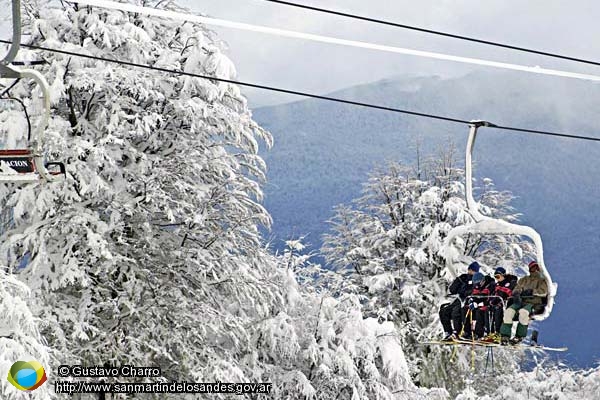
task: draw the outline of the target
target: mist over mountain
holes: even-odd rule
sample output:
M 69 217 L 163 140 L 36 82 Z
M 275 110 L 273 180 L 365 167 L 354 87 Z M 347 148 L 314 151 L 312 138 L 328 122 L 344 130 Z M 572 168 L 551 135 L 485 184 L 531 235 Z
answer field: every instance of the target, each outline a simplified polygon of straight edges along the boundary
M 599 199 L 600 143 L 493 129 L 481 128 L 476 145 L 475 178 L 492 177 L 498 190 L 511 190 L 516 197 L 514 205 L 523 215 L 521 223 L 530 225 L 540 232 L 544 241 L 546 264 L 559 287 L 553 316 L 540 325 L 542 343 L 569 346 L 568 360 L 579 366 L 589 366 L 600 357 L 600 345 L 593 339 L 599 318 L 597 290 L 600 280 L 596 268 L 600 255 L 600 214 Z M 361 186 L 372 169 L 390 159 L 412 164 L 416 157 L 416 142 L 420 140 L 422 153 L 431 154 L 451 141 L 457 148 L 457 157 L 462 168 L 468 128 L 464 125 L 317 100 L 309 99 L 282 105 L 260 108 L 254 111 L 254 118 L 274 135 L 275 144 L 272 150 L 262 152 L 269 168 L 265 203 L 274 220 L 271 236 L 276 247 L 291 236 L 308 235 L 307 240 L 318 250 L 334 205 L 350 201 L 360 195 Z M 595 83 L 512 72 L 480 71 L 458 78 L 402 76 L 350 88 L 330 94 L 335 97 L 468 120 L 482 119 L 501 125 L 600 137 L 600 86 Z

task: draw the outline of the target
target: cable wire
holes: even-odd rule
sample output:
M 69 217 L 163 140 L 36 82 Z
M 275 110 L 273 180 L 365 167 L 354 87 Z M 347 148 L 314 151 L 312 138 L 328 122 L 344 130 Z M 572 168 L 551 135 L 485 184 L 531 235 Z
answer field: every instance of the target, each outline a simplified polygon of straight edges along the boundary
M 379 44 L 354 40 L 350 40 L 333 37 L 302 32 L 243 23 L 223 19 L 219 19 L 191 14 L 186 14 L 179 12 L 105 0 L 71 0 L 69 2 L 109 9 L 177 20 L 248 31 L 291 38 L 371 50 L 456 62 L 539 74 L 594 81 L 600 81 L 600 76 L 546 68 L 542 68 L 538 66 L 529 66 L 454 55 Z
M 569 56 L 518 46 L 497 42 L 445 32 L 429 29 L 373 18 L 327 9 L 301 4 L 280 0 L 261 0 L 263 1 L 320 12 L 374 23 L 436 35 L 478 43 L 493 46 L 519 51 L 582 63 L 600 66 L 600 62 Z
M 445 121 L 450 122 L 471 125 L 480 121 L 471 121 L 462 119 L 419 112 L 374 104 L 343 99 L 334 97 L 264 85 L 241 81 L 232 80 L 210 76 L 192 73 L 120 60 L 109 59 L 102 57 L 78 53 L 71 51 L 26 44 L 21 44 L 22 47 L 38 50 L 78 57 L 150 70 L 166 73 L 199 78 L 249 87 L 312 98 L 345 104 L 416 116 Z M 595 137 L 569 134 L 565 133 L 537 130 L 486 123 L 486 127 L 504 130 L 521 132 L 542 135 L 566 138 L 600 142 L 600 137 Z M 0 39 L 0 43 L 10 44 L 10 41 Z

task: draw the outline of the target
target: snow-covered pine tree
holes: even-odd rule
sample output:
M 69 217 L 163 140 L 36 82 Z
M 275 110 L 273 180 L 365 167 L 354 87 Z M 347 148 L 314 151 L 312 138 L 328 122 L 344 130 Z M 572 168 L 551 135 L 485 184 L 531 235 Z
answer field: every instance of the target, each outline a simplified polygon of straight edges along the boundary
M 263 398 L 318 399 L 356 398 L 373 399 L 409 398 L 418 391 L 411 383 L 393 325 L 364 319 L 356 301 L 317 296 L 297 285 L 293 272 L 265 250 L 257 226 L 270 224 L 270 217 L 260 204 L 265 165 L 257 155 L 258 139 L 271 143 L 270 135 L 255 124 L 237 87 L 208 79 L 189 78 L 57 54 L 24 52 L 27 58 L 42 57 L 48 62 L 39 69 L 51 83 L 53 109 L 46 148 L 53 157 L 67 162 L 67 179 L 63 182 L 0 187 L 0 207 L 12 213 L 0 246 L 0 257 L 7 266 L 10 279 L 16 277 L 31 289 L 34 300 L 29 303 L 34 316 L 42 318 L 41 330 L 52 352 L 46 368 L 54 372 L 59 364 L 160 366 L 165 379 L 195 382 L 273 382 L 274 392 Z M 236 72 L 211 33 L 198 24 L 181 23 L 65 3 L 27 2 L 28 34 L 34 44 L 231 79 Z M 26 82 L 20 82 L 10 94 L 23 99 L 37 99 L 38 93 Z M 179 10 L 172 1 L 147 1 L 145 5 Z M 158 394 L 144 398 L 183 398 Z M 31 114 L 35 116 L 35 101 L 29 100 Z M 233 398 L 225 393 L 213 398 Z
M 364 187 L 362 196 L 349 206 L 339 206 L 332 221 L 332 231 L 324 237 L 322 252 L 326 258 L 344 278 L 340 284 L 346 292 L 360 296 L 365 315 L 395 322 L 399 329 L 412 373 L 419 385 L 430 387 L 445 387 L 456 394 L 464 385 L 464 377 L 470 368 L 466 352 L 459 352 L 456 362 L 450 362 L 451 355 L 447 348 L 422 346 L 418 342 L 441 336 L 438 314 L 439 306 L 446 301 L 447 285 L 445 260 L 440 255 L 445 235 L 452 227 L 471 221 L 464 199 L 463 172 L 457 168 L 449 152 L 443 152 L 418 169 L 418 179 L 414 167 L 392 163 L 384 170 L 373 173 Z M 530 254 L 531 245 L 513 237 L 482 237 L 473 235 L 464 239 L 466 255 L 488 266 L 484 272 L 490 272 L 499 264 L 511 271 L 521 264 L 523 255 Z M 510 193 L 495 191 L 491 180 L 485 180 L 481 197 L 482 211 L 487 215 L 514 220 L 517 216 L 509 205 Z M 509 355 L 504 366 L 509 370 L 516 366 Z

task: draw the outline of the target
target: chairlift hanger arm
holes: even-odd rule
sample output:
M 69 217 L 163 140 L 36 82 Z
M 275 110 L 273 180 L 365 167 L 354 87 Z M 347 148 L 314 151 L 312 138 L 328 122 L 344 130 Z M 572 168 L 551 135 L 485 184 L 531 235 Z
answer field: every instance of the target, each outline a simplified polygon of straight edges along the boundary
M 21 8 L 20 0 L 12 0 L 12 11 L 13 39 L 8 52 L 6 56 L 0 62 L 0 64 L 8 64 L 12 62 L 15 58 L 18 53 L 20 47 L 21 35 L 21 13 L 20 6 Z M 4 75 L 3 73 L 0 75 Z

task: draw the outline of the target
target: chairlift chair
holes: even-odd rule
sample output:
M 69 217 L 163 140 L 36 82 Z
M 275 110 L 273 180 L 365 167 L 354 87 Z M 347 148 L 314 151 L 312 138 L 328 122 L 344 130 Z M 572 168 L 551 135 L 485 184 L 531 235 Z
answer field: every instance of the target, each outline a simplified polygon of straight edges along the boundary
M 557 290 L 557 284 L 552 281 L 550 274 L 544 263 L 543 245 L 539 233 L 530 227 L 511 223 L 506 221 L 485 216 L 480 213 L 472 193 L 472 155 L 478 127 L 493 127 L 494 125 L 485 121 L 473 120 L 470 124 L 469 136 L 466 151 L 465 173 L 466 187 L 465 194 L 468 212 L 473 217 L 474 223 L 459 226 L 450 230 L 445 240 L 445 247 L 449 246 L 454 239 L 472 234 L 495 235 L 511 235 L 522 236 L 530 239 L 535 245 L 537 261 L 548 286 L 548 296 L 544 299 L 545 305 L 542 309 L 535 310 L 531 318 L 540 321 L 546 319 L 551 313 L 554 304 L 554 300 Z M 458 272 L 453 264 L 451 257 L 446 257 L 447 267 L 453 275 L 457 276 Z
M 21 70 L 9 65 L 17 55 L 21 38 L 20 0 L 13 0 L 12 4 L 13 18 L 13 40 L 8 53 L 0 63 L 0 78 L 17 79 L 33 79 L 42 89 L 44 111 L 39 124 L 33 130 L 29 129 L 26 149 L 0 149 L 0 182 L 20 182 L 55 181 L 65 176 L 65 165 L 60 162 L 44 162 L 43 153 L 44 136 L 50 116 L 50 103 L 49 86 L 44 77 L 37 71 L 30 69 Z

